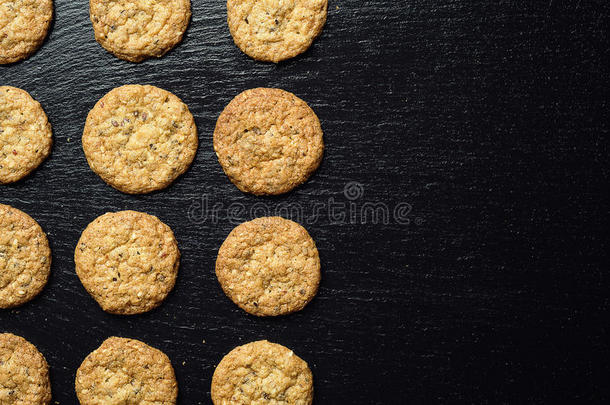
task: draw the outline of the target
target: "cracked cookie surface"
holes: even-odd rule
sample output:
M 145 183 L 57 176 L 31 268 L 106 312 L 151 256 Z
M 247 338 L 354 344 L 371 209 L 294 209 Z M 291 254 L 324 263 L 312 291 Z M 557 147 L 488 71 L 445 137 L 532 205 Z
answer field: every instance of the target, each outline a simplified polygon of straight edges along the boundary
M 6 184 L 15 182 L 25 177 L 39 166 L 50 154 L 52 145 L 52 129 L 45 113 L 40 104 L 36 101 L 24 90 L 8 86 L 0 86 L 0 184 Z
M 280 89 L 264 88 L 255 88 L 243 92 L 234 98 L 225 108 L 218 118 L 214 133 L 214 150 L 224 171 L 232 182 L 242 191 L 259 195 L 278 195 L 289 191 L 306 181 L 319 166 L 323 156 L 324 147 L 322 130 L 319 119 L 307 103 L 293 94 Z
M 45 39 L 51 23 L 53 15 L 53 4 L 52 0 L 2 0 L 0 3 L 0 64 L 7 64 L 16 62 L 25 59 L 35 52 L 42 44 Z
M 89 224 L 83 232 L 75 250 L 76 272 L 84 287 L 106 312 L 126 315 L 147 312 L 159 306 L 173 288 L 176 280 L 179 266 L 180 254 L 174 234 L 168 226 L 152 215 L 134 211 L 121 211 L 102 215 Z
M 162 352 L 138 340 L 115 337 L 111 337 L 104 341 L 101 346 L 86 357 L 76 373 L 75 388 L 80 405 L 121 404 L 156 405 L 172 405 L 176 403 L 178 388 L 174 370 L 168 357 Z
M 48 405 L 51 400 L 51 390 L 48 365 L 43 355 L 30 343 L 21 337 L 8 333 L 1 333 L 0 338 L 0 405 Z
M 181 41 L 190 21 L 191 13 L 190 0 L 90 0 L 90 16 L 93 26 L 96 40 L 107 50 L 119 58 L 133 62 L 140 62 L 148 58 L 162 56 L 174 47 Z
M 51 262 L 51 253 L 47 237 L 38 223 L 26 213 L 7 205 L 0 204 L 0 308 L 12 308 L 23 304 L 31 300 L 41 292 L 49 278 Z
M 284 346 L 263 340 L 237 347 L 227 354 L 217 366 L 212 379 L 211 392 L 212 400 L 215 405 L 241 404 L 256 405 L 274 404 L 279 405 L 308 405 L 312 403 L 313 397 L 313 376 L 306 362 Z
M 198 145 L 197 131 L 193 117 L 188 108 L 180 99 L 171 93 L 157 87 L 146 85 L 126 85 L 112 90 L 101 99 L 88 114 L 82 138 L 83 149 L 90 167 L 96 173 L 107 183 L 120 191 L 131 194 L 142 194 L 165 188 L 186 171 L 194 159 Z
M 279 217 L 263 217 L 242 224 L 233 229 L 220 248 L 216 263 L 216 275 L 225 294 L 236 304 L 247 312 L 257 316 L 271 316 L 288 314 L 303 309 L 316 295 L 320 280 L 320 263 L 318 251 L 312 238 L 302 226 L 292 221 Z
M 309 48 L 314 40 L 321 32 L 326 21 L 328 0 L 227 0 L 228 23 L 230 31 L 235 43 L 244 53 L 257 60 L 277 63 L 301 54 Z

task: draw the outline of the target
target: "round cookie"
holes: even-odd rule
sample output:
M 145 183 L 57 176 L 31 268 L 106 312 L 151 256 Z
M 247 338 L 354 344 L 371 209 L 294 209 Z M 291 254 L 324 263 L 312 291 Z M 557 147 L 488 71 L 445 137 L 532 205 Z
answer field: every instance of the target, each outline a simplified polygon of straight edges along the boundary
M 296 56 L 306 51 L 311 45 L 313 41 L 321 32 L 326 21 L 328 0 L 295 0 L 291 1 L 281 0 L 228 0 L 227 5 L 229 29 L 235 43 L 244 53 L 257 60 L 276 63 Z
M 310 405 L 313 400 L 313 376 L 306 362 L 284 346 L 263 340 L 254 342 L 235 348 L 223 358 L 216 368 L 212 379 L 211 392 L 212 401 L 215 405 L 244 404 L 261 405 L 265 404 L 288 405 Z
M 146 312 L 158 307 L 174 287 L 179 267 L 180 253 L 172 230 L 155 216 L 135 211 L 121 211 L 102 215 L 89 224 L 82 234 L 75 250 L 76 273 L 85 288 L 105 312 L 127 315 Z
M 49 155 L 52 147 L 52 129 L 45 113 L 40 104 L 31 97 L 26 91 L 11 86 L 0 86 L 0 184 L 6 184 L 18 181 L 36 169 Z M 4 6 L 0 5 L 0 10 Z
M 288 314 L 303 309 L 316 295 L 321 277 L 319 255 L 314 241 L 302 226 L 292 221 L 279 217 L 262 217 L 242 224 L 233 229 L 220 248 L 216 263 L 216 275 L 225 294 L 242 309 L 251 314 L 258 316 L 271 316 Z
M 38 223 L 26 213 L 7 205 L 0 204 L 0 308 L 12 308 L 23 304 L 31 300 L 40 293 L 46 284 L 50 275 L 51 253 L 47 237 Z
M 53 4 L 52 0 L 6 0 L 0 2 L 0 64 L 7 64 L 16 62 L 25 59 L 35 52 L 41 45 L 45 39 L 51 23 L 53 15 Z
M 21 337 L 8 333 L 1 333 L 0 338 L 0 404 L 23 405 L 48 405 L 51 400 L 51 390 L 48 365 L 43 355 L 30 343 Z
M 80 405 L 119 404 L 139 404 L 172 405 L 176 403 L 178 388 L 174 370 L 168 357 L 162 352 L 138 340 L 115 337 L 111 337 L 104 341 L 101 346 L 86 357 L 76 373 L 75 388 Z
M 139 62 L 152 57 L 161 57 L 181 41 L 190 21 L 191 13 L 191 7 L 190 0 L 90 0 L 90 16 L 93 26 L 96 40 L 107 50 L 119 58 L 133 62 Z
M 279 89 L 257 88 L 244 91 L 230 102 L 218 118 L 214 133 L 214 148 L 222 168 L 230 179 L 241 191 L 259 195 L 278 195 L 289 191 L 306 181 L 309 177 L 320 165 L 324 151 L 323 134 L 318 117 L 305 102 L 293 94 Z
M 113 89 L 101 99 L 88 114 L 82 139 L 84 152 L 91 169 L 99 175 L 106 183 L 123 192 L 131 194 L 141 194 L 165 188 L 188 169 L 195 156 L 198 145 L 197 131 L 194 120 L 187 106 L 177 97 L 171 93 L 156 87 L 147 85 L 128 85 Z

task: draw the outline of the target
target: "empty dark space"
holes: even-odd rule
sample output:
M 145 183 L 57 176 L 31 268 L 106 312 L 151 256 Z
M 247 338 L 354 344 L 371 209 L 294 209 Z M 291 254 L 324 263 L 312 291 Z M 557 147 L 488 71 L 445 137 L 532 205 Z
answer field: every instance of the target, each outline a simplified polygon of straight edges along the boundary
M 240 53 L 228 32 L 225 1 L 193 1 L 193 18 L 184 42 L 161 59 L 135 64 L 116 59 L 95 43 L 86 0 L 55 0 L 56 21 L 47 41 L 35 55 L 21 63 L 0 67 L 0 84 L 24 88 L 43 105 L 53 126 L 55 143 L 49 160 L 20 183 L 0 187 L 0 202 L 23 210 L 35 218 L 49 235 L 53 256 L 51 280 L 40 296 L 20 309 L 0 311 L 0 331 L 21 335 L 37 346 L 50 363 L 54 404 L 77 404 L 73 377 L 82 360 L 108 336 L 134 337 L 164 351 L 172 360 L 179 382 L 179 404 L 210 404 L 210 381 L 216 365 L 232 347 L 262 338 L 288 346 L 309 363 L 314 375 L 316 404 L 501 403 L 600 403 L 609 401 L 608 183 L 610 5 L 605 0 L 551 1 L 330 0 L 327 27 L 307 53 L 278 65 L 257 62 Z M 110 89 L 128 83 L 152 84 L 173 92 L 189 105 L 199 129 L 200 148 L 192 168 L 168 189 L 145 196 L 128 196 L 111 188 L 89 169 L 79 141 L 88 111 Z M 216 119 L 226 104 L 241 91 L 258 86 L 283 88 L 306 100 L 321 119 L 327 150 L 321 167 L 309 181 L 288 195 L 270 198 L 242 194 L 224 175 L 213 151 L 212 136 Z M 86 225 L 103 212 L 132 209 L 154 214 L 174 229 L 183 256 L 176 287 L 162 307 L 144 315 L 125 317 L 105 314 L 83 288 L 75 274 L 73 256 L 77 240 Z M 224 295 L 213 273 L 217 250 L 234 225 L 260 214 L 278 212 L 304 224 L 318 245 L 322 264 L 322 283 L 318 296 L 302 312 L 279 318 L 257 318 L 244 313 Z

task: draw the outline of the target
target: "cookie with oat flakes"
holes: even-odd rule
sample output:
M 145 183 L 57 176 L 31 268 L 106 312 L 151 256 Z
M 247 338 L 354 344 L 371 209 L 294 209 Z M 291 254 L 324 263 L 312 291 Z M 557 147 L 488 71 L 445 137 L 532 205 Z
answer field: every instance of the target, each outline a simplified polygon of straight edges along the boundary
M 47 237 L 38 223 L 26 213 L 7 205 L 0 204 L 0 308 L 11 308 L 19 306 L 31 300 L 39 294 L 47 283 L 50 274 L 51 260 L 51 253 Z
M 77 275 L 85 288 L 106 312 L 125 315 L 147 312 L 159 306 L 174 287 L 179 267 L 180 253 L 172 230 L 155 216 L 135 211 L 121 211 L 102 215 L 89 224 L 80 237 L 74 255 Z
M 319 119 L 307 103 L 291 93 L 280 89 L 266 88 L 255 88 L 243 92 L 234 98 L 225 108 L 218 118 L 214 133 L 214 150 L 223 169 L 229 178 L 241 191 L 259 195 L 276 195 L 288 192 L 306 181 L 321 163 L 324 149 L 323 134 Z
M 46 114 L 39 103 L 35 100 L 24 90 L 9 86 L 0 86 L 0 184 L 6 184 L 15 182 L 25 177 L 38 167 L 50 154 L 52 146 L 52 130 Z
M 0 338 L 0 405 L 48 405 L 51 400 L 51 390 L 48 365 L 44 357 L 35 346 L 23 338 L 9 333 L 1 333 Z
M 177 402 L 178 388 L 174 370 L 168 357 L 161 351 L 138 340 L 115 337 L 111 337 L 104 341 L 101 346 L 86 357 L 76 373 L 75 388 L 79 402 L 83 405 L 116 404 L 173 405 Z
M 249 343 L 234 349 L 225 356 L 217 366 L 212 379 L 211 390 L 211 395 L 214 405 L 244 404 L 259 405 L 269 404 L 286 405 L 310 405 L 313 400 L 313 375 L 306 362 L 296 355 L 289 349 L 281 345 L 264 340 Z
M 152 57 L 161 57 L 174 47 L 180 43 L 187 28 L 191 17 L 191 7 L 190 0 L 151 0 L 147 1 L 135 0 L 90 0 L 90 18 L 93 25 L 96 40 L 107 50 L 119 58 L 133 62 L 139 62 Z
M 303 309 L 316 295 L 321 278 L 319 254 L 314 241 L 306 230 L 300 225 L 292 221 L 279 217 L 262 217 L 242 224 L 233 229 L 220 248 L 218 254 L 216 264 L 216 275 L 225 294 L 236 304 L 248 313 L 258 316 L 272 316 L 288 314 Z
M 276 63 L 296 56 L 306 51 L 321 32 L 326 21 L 328 0 L 227 0 L 228 23 L 231 34 L 235 43 L 244 53 L 257 60 Z
M 52 0 L 4 0 L 0 2 L 0 64 L 8 64 L 23 60 L 30 56 L 41 46 L 45 39 L 49 30 L 53 16 L 53 4 Z
M 194 159 L 198 145 L 197 131 L 193 117 L 188 108 L 180 99 L 168 91 L 149 85 L 126 85 L 114 89 L 104 96 L 88 114 L 82 138 L 83 149 L 90 167 L 107 183 L 120 191 L 131 194 L 142 194 L 165 188 L 186 171 Z

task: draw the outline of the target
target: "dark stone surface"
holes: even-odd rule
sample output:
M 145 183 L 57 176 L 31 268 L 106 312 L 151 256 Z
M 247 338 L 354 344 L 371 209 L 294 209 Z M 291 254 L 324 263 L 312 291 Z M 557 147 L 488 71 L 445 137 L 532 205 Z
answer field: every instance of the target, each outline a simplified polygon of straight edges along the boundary
M 600 402 L 608 398 L 608 149 L 609 5 L 603 0 L 559 1 L 425 1 L 353 0 L 331 1 L 326 29 L 307 54 L 277 66 L 251 60 L 234 47 L 225 22 L 224 1 L 193 1 L 193 20 L 183 43 L 163 58 L 134 65 L 114 58 L 95 43 L 85 0 L 56 0 L 56 23 L 42 50 L 23 63 L 0 67 L 0 83 L 24 88 L 42 103 L 53 125 L 55 144 L 51 157 L 30 178 L 0 189 L 0 201 L 30 213 L 48 233 L 53 251 L 52 279 L 40 297 L 20 309 L 0 312 L 0 330 L 20 334 L 38 346 L 51 364 L 54 400 L 63 405 L 77 403 L 73 387 L 75 371 L 85 356 L 110 335 L 138 338 L 168 353 L 179 378 L 180 404 L 210 404 L 209 389 L 214 366 L 233 346 L 264 338 L 289 346 L 313 367 L 317 404 L 492 403 L 529 403 Z M 169 189 L 146 196 L 127 196 L 105 185 L 88 167 L 79 140 L 88 110 L 109 90 L 125 83 L 153 84 L 174 92 L 190 106 L 200 131 L 200 147 L 193 167 Z M 308 101 L 322 121 L 327 149 L 322 167 L 302 188 L 280 198 L 259 198 L 240 193 L 225 177 L 213 153 L 212 134 L 217 115 L 234 95 L 253 86 L 282 87 Z M 320 248 L 324 277 L 318 297 L 301 313 L 275 319 L 258 319 L 244 313 L 224 296 L 214 276 L 215 253 L 229 231 L 255 208 L 271 212 L 292 202 L 293 218 L 304 222 Z M 81 286 L 74 272 L 73 250 L 83 228 L 100 213 L 131 208 L 157 215 L 174 229 L 184 258 L 176 287 L 163 306 L 143 316 L 123 317 L 104 314 Z M 369 203 L 391 211 L 387 224 L 338 215 L 351 207 L 360 212 Z M 223 204 L 217 215 L 205 217 L 197 204 Z

